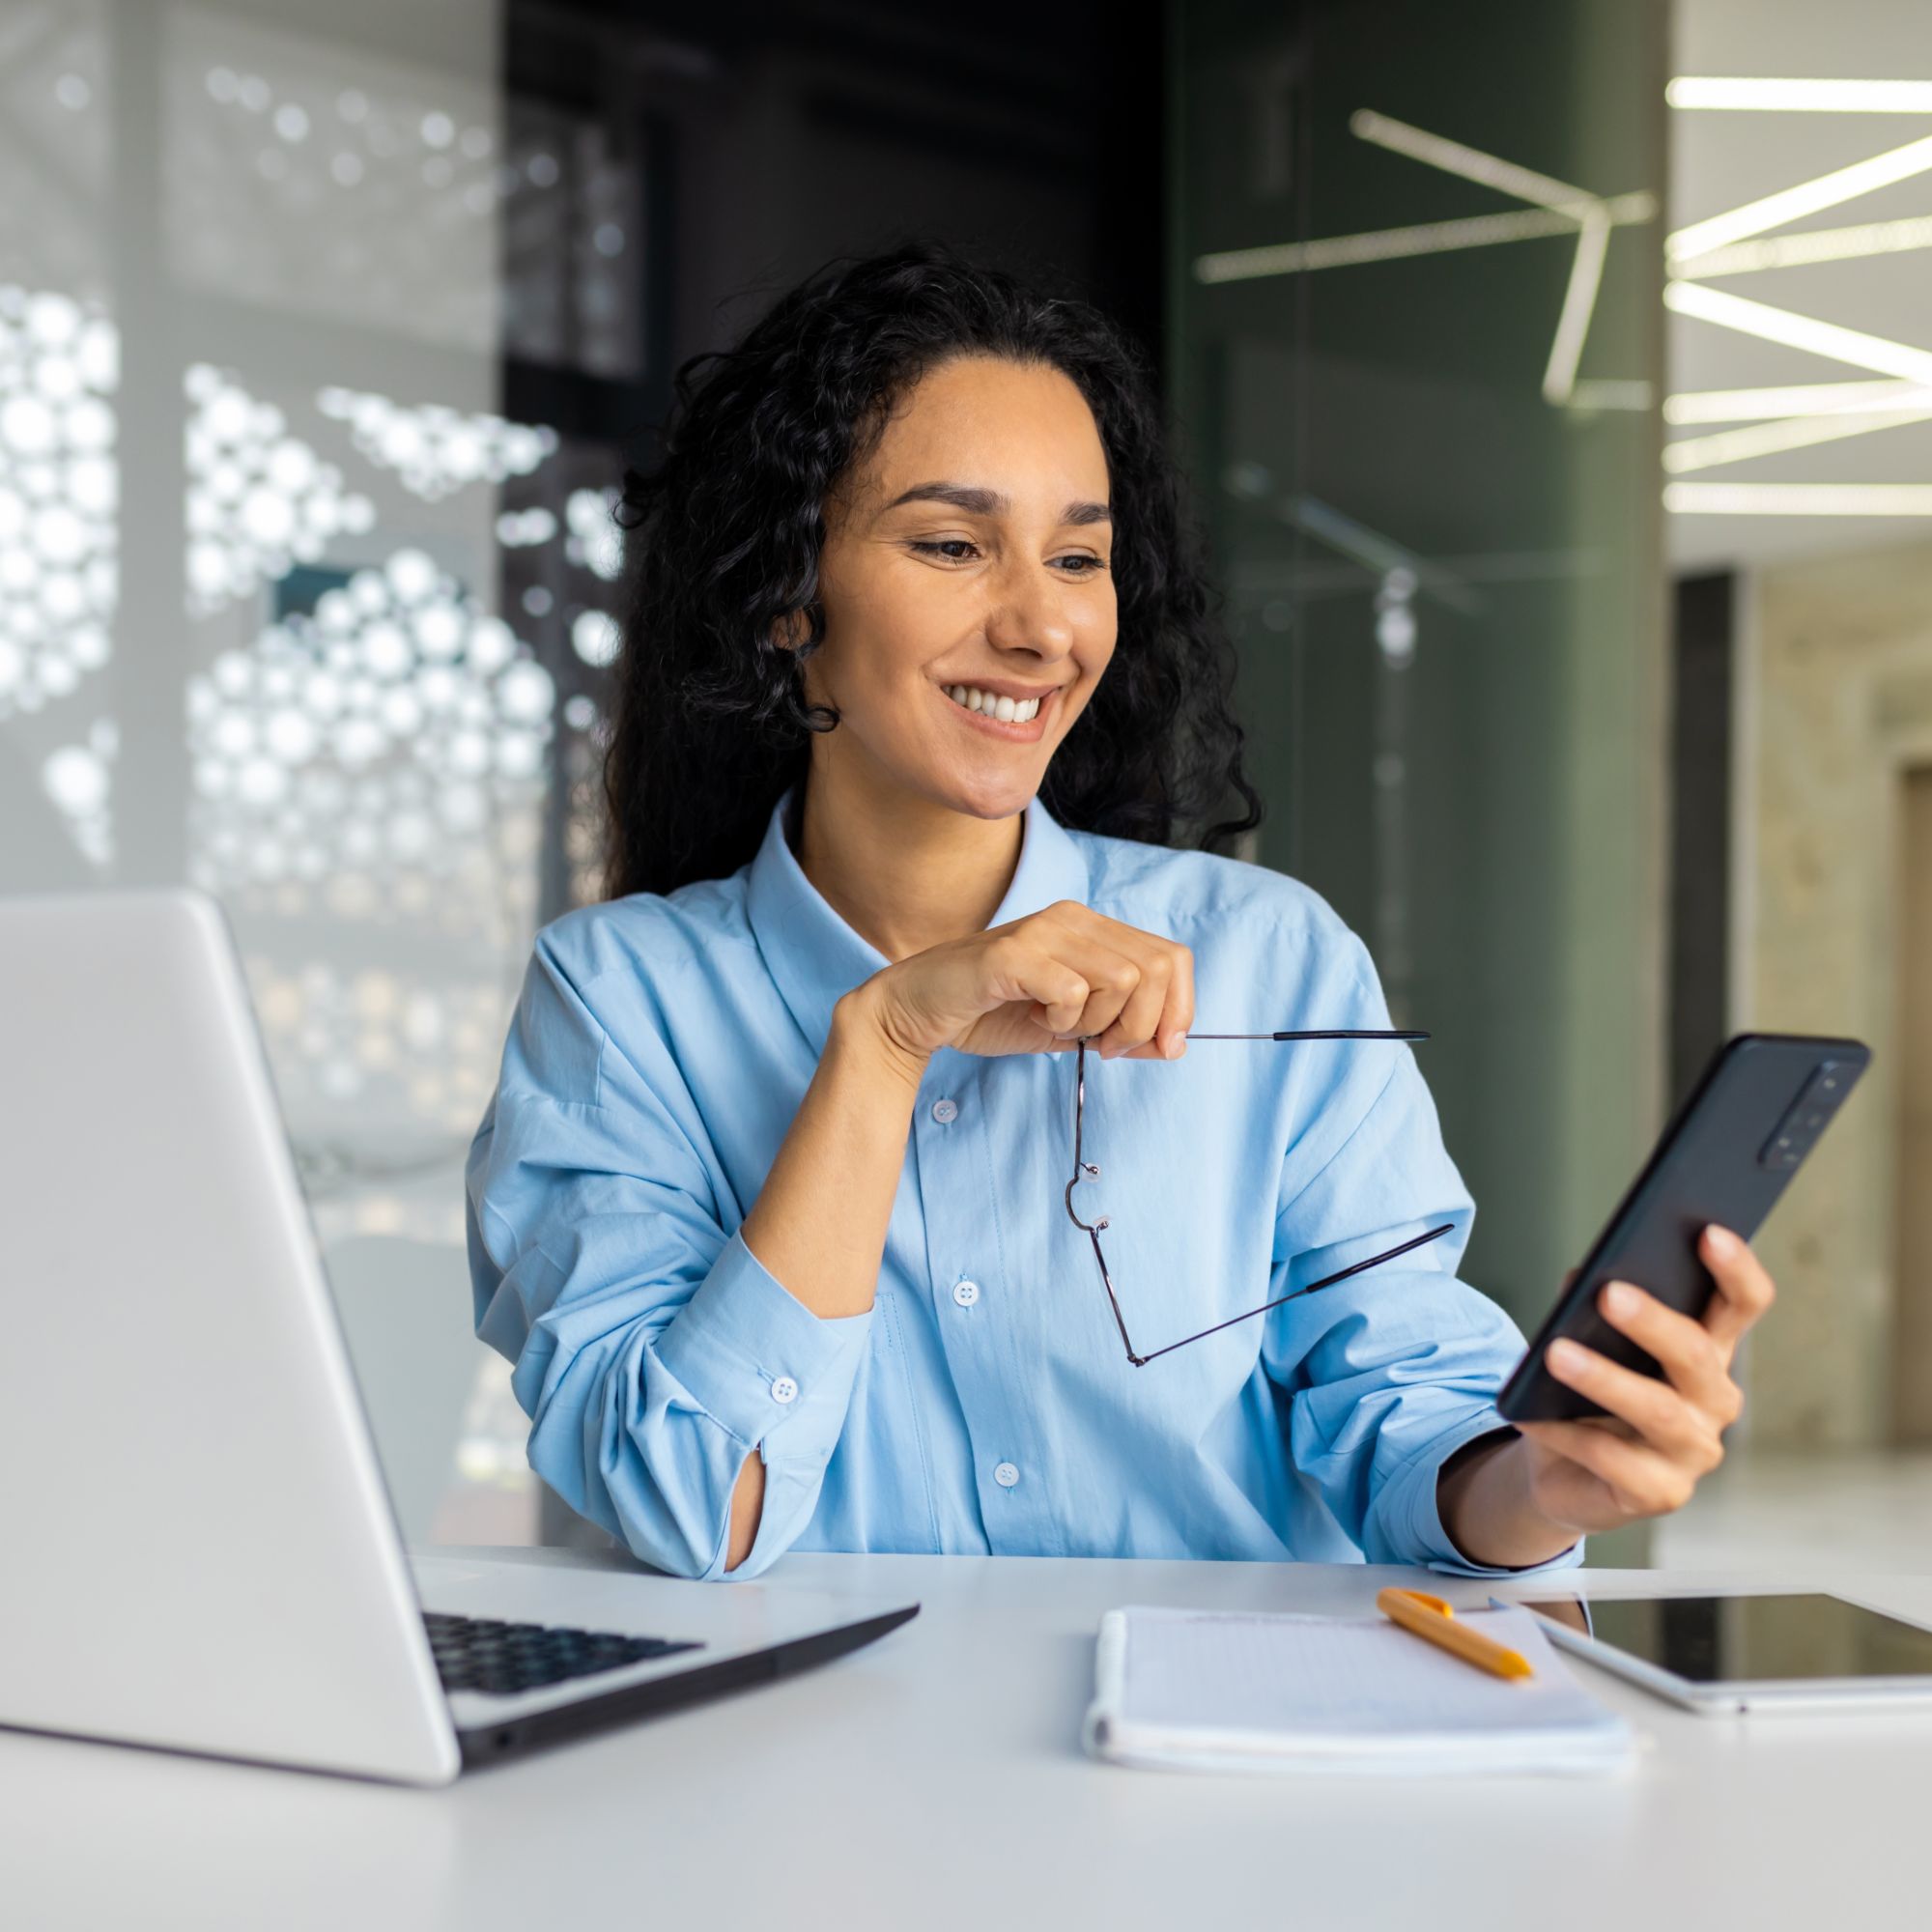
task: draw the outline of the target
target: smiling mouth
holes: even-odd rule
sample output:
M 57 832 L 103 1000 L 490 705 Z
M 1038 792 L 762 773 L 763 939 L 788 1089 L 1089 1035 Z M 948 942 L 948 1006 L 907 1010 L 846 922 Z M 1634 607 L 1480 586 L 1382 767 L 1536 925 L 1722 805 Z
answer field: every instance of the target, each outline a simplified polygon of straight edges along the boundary
M 1020 699 L 995 694 L 971 685 L 955 684 L 940 688 L 953 704 L 985 722 L 1012 725 L 1025 725 L 1032 723 L 1050 699 L 1057 695 L 1057 688 L 1035 697 Z

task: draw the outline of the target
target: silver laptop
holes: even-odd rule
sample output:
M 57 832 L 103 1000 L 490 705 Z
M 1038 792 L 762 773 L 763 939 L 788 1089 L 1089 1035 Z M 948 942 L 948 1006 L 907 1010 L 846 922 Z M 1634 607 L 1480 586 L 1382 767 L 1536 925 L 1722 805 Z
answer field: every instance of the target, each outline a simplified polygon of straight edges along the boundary
M 588 1573 L 524 1557 L 405 1556 L 334 1310 L 231 934 L 216 900 L 185 888 L 0 898 L 0 1492 L 7 1547 L 0 1608 L 0 1725 L 425 1784 L 570 1735 L 779 1675 L 859 1647 L 912 1617 L 916 1604 L 656 1577 L 620 1556 Z

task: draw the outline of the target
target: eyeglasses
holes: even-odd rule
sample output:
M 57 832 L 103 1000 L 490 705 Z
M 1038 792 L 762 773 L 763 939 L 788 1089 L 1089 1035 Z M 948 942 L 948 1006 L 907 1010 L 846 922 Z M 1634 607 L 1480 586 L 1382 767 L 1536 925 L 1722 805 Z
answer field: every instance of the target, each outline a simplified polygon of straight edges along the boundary
M 1137 1368 L 1191 1343 L 1262 1315 L 1291 1300 L 1325 1288 L 1412 1251 L 1452 1232 L 1454 1223 L 1441 1224 L 1384 1252 L 1369 1258 L 1241 1315 L 1142 1355 L 1133 1346 L 1101 1247 L 1098 1234 L 1111 1224 L 1105 1215 L 1093 1224 L 1083 1221 L 1073 1208 L 1073 1189 L 1083 1179 L 1098 1179 L 1100 1167 L 1082 1158 L 1085 1096 L 1085 1062 L 1089 1036 L 1078 1039 L 1076 1054 L 1076 1086 L 1073 1145 L 1074 1172 L 1065 1190 L 1066 1210 L 1076 1226 L 1089 1235 L 1113 1316 L 1129 1362 Z M 1245 1035 L 1187 1034 L 1188 1040 L 1343 1041 L 1350 1040 L 1418 1042 L 1430 1038 L 1426 1031 L 1337 1029 Z

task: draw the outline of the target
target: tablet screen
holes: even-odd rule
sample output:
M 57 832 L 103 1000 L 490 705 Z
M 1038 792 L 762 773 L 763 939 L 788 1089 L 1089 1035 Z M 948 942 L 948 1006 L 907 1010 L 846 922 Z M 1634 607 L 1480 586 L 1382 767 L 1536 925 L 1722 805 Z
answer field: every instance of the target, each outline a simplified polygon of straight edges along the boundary
M 1762 1682 L 1932 1675 L 1932 1632 L 1824 1594 L 1591 1599 L 1587 1605 L 1588 1628 L 1598 1639 L 1686 1680 L 1701 1683 Z M 1524 1605 L 1574 1627 L 1582 1627 L 1579 1599 L 1530 1601 Z

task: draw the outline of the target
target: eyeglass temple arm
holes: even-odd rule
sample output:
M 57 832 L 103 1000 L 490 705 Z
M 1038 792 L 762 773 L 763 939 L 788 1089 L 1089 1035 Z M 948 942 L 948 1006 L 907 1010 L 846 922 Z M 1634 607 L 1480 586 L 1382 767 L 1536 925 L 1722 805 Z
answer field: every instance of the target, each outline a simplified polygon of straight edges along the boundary
M 1155 1350 L 1146 1357 L 1134 1355 L 1129 1345 L 1129 1356 L 1135 1366 L 1142 1366 L 1160 1355 L 1270 1311 L 1291 1299 L 1299 1298 L 1399 1257 L 1452 1233 L 1455 1224 L 1441 1224 L 1391 1249 L 1364 1260 L 1251 1311 Z
M 1117 1328 L 1131 1365 L 1141 1367 L 1150 1359 L 1137 1353 L 1129 1336 L 1098 1238 L 1098 1229 L 1106 1226 L 1105 1217 L 1095 1226 L 1080 1223 L 1075 1215 L 1076 1222 L 1089 1234 Z M 1068 1182 L 1069 1195 L 1073 1183 Z
M 1113 1285 L 1098 1236 L 1109 1223 L 1104 1215 L 1094 1225 L 1082 1221 L 1072 1206 L 1072 1193 L 1083 1173 L 1097 1179 L 1098 1166 L 1084 1163 L 1065 1186 L 1065 1202 L 1070 1220 L 1090 1236 L 1115 1322 L 1130 1363 L 1137 1368 L 1174 1350 L 1266 1313 L 1290 1300 L 1321 1290 L 1420 1248 L 1454 1232 L 1454 1223 L 1440 1224 L 1390 1249 L 1365 1259 L 1265 1304 L 1143 1356 L 1134 1350 Z
M 1083 1159 L 1082 1131 L 1084 1117 L 1084 1073 L 1087 1043 L 1085 1037 L 1078 1042 L 1076 1056 L 1076 1099 L 1074 1143 L 1075 1171 L 1065 1185 L 1064 1200 L 1070 1220 L 1090 1236 L 1112 1314 L 1130 1363 L 1140 1367 L 1145 1360 L 1135 1352 L 1117 1298 L 1098 1237 L 1100 1230 L 1109 1224 L 1105 1215 L 1093 1225 L 1083 1221 L 1073 1207 L 1072 1192 L 1083 1177 L 1098 1179 L 1099 1167 Z
M 1345 1029 L 1339 1030 L 1286 1031 L 1252 1034 L 1213 1034 L 1190 1033 L 1182 1037 L 1188 1039 L 1301 1041 L 1353 1039 L 1420 1042 L 1429 1040 L 1432 1036 L 1425 1030 L 1366 1030 Z

